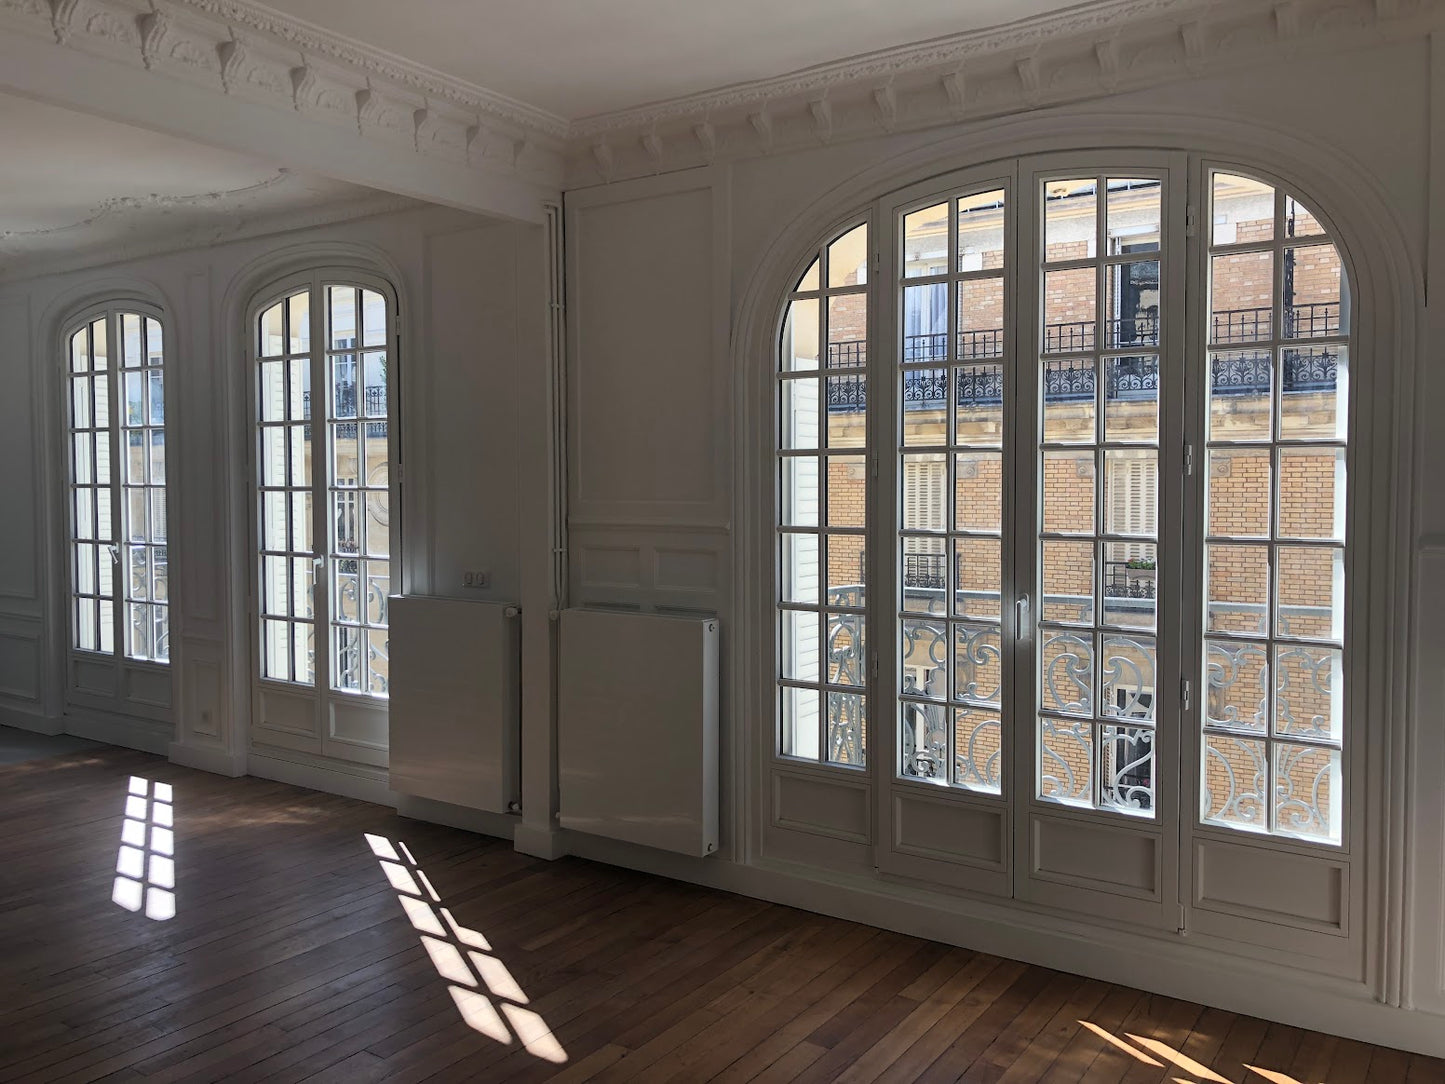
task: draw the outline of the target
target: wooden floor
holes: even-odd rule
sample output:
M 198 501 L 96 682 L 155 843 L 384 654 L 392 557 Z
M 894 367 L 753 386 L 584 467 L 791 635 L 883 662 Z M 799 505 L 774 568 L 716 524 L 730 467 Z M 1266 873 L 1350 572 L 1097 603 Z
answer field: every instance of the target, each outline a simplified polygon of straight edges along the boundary
M 573 859 L 547 863 L 518 855 L 501 842 L 398 818 L 384 808 L 253 779 L 225 780 L 130 751 L 104 749 L 0 768 L 0 1081 L 413 1081 L 584 1080 L 1148 1082 L 1160 1081 L 1445 1082 L 1445 1062 L 1347 1041 L 772 905 Z M 112 902 L 130 776 L 173 786 L 176 915 L 161 922 Z

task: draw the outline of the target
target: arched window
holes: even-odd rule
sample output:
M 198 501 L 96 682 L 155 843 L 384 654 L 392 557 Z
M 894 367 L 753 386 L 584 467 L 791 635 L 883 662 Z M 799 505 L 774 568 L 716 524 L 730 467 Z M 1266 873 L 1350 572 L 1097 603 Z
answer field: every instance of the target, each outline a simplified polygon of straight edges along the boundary
M 146 305 L 119 303 L 92 311 L 66 333 L 71 587 L 71 646 L 77 652 L 152 663 L 169 662 L 169 571 L 166 506 L 165 341 L 160 314 Z
M 880 198 L 869 221 L 830 232 L 787 297 L 776 364 L 777 709 L 768 840 L 793 828 L 871 847 L 867 861 L 885 873 L 1175 929 L 1193 896 L 1191 848 L 1208 848 L 1216 872 L 1262 846 L 1329 864 L 1350 862 L 1347 574 L 1347 466 L 1353 462 L 1346 383 L 1351 298 L 1343 258 L 1319 218 L 1283 187 L 1182 154 L 1139 151 L 1028 157 L 958 172 Z M 856 778 L 817 773 L 808 765 L 863 768 Z
M 307 738 L 306 747 L 341 757 L 385 748 L 389 663 L 387 599 L 393 588 L 399 533 L 392 503 L 396 449 L 394 422 L 397 371 L 395 302 L 388 285 L 362 276 L 323 273 L 295 278 L 254 306 L 251 325 L 256 437 L 257 679 L 260 683 L 257 726 Z

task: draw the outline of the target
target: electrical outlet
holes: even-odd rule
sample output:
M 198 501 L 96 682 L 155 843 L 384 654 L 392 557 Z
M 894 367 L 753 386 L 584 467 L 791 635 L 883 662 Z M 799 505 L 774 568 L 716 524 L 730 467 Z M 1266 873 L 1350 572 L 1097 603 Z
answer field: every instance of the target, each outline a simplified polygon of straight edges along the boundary
M 476 589 L 485 589 L 490 587 L 490 572 L 484 571 L 467 571 L 463 573 L 463 586 Z

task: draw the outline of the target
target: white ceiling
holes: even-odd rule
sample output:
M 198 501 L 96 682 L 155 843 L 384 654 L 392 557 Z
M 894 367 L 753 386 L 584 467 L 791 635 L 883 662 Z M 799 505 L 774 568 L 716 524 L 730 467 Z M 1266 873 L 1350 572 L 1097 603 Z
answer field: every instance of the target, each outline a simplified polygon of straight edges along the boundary
M 9 277 L 82 251 L 115 250 L 119 256 L 159 245 L 207 243 L 240 235 L 260 221 L 324 208 L 327 213 L 376 199 L 376 192 L 354 185 L 281 170 L 270 163 L 18 97 L 0 94 L 0 261 L 0 275 Z
M 336 33 L 573 120 L 734 84 L 773 77 L 858 54 L 993 26 L 1079 5 L 1075 0 L 406 0 L 267 0 L 267 6 Z

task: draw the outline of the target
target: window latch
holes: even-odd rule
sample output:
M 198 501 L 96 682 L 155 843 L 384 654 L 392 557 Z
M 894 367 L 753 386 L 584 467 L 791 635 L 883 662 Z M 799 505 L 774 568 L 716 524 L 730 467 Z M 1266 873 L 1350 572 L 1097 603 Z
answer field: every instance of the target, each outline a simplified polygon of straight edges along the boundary
M 1020 642 L 1028 642 L 1031 638 L 1031 605 L 1029 596 L 1025 593 L 1016 600 L 1016 639 Z

